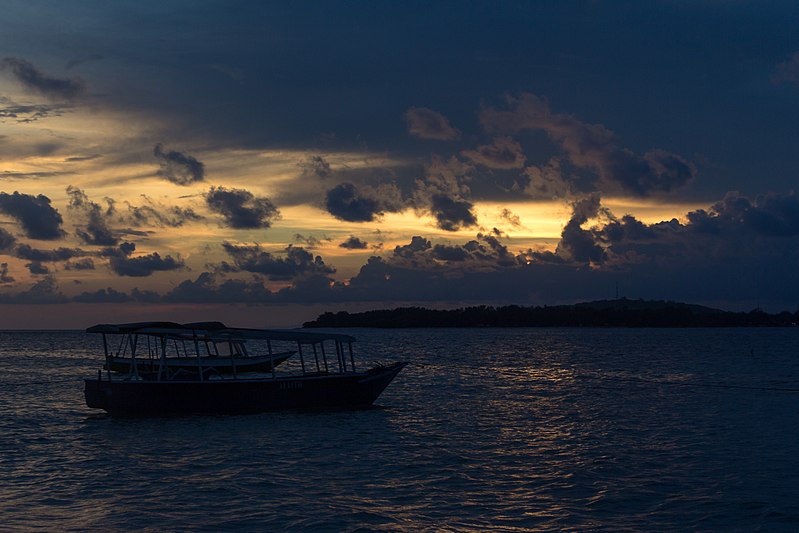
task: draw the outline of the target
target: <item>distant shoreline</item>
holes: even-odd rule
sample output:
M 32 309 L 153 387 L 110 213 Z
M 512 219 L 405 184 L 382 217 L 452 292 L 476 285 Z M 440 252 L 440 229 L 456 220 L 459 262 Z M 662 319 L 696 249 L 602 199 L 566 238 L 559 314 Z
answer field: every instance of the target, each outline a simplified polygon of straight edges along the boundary
M 799 322 L 799 310 L 792 313 L 787 311 L 771 314 L 758 309 L 748 312 L 731 312 L 698 305 L 667 301 L 632 300 L 621 298 L 568 305 L 535 307 L 511 306 L 496 307 L 488 306 L 477 306 L 446 310 L 437 310 L 418 307 L 409 307 L 352 313 L 344 311 L 323 313 L 316 320 L 303 323 L 303 328 L 324 328 L 371 327 L 375 328 L 476 327 L 657 327 L 666 328 L 689 327 L 795 327 Z

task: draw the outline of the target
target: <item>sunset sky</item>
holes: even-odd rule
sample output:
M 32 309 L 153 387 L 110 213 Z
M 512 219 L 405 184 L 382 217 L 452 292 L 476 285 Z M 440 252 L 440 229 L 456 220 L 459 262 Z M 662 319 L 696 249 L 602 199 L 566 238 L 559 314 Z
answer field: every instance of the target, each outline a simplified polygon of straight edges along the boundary
M 420 305 L 443 308 L 480 304 L 550 305 L 616 297 L 676 300 L 738 310 L 795 311 L 799 306 L 799 197 L 799 3 L 726 1 L 558 2 L 277 2 L 193 1 L 127 2 L 2 1 L 0 53 L 0 328 L 73 328 L 98 322 L 215 320 L 255 327 L 298 325 L 322 312 Z

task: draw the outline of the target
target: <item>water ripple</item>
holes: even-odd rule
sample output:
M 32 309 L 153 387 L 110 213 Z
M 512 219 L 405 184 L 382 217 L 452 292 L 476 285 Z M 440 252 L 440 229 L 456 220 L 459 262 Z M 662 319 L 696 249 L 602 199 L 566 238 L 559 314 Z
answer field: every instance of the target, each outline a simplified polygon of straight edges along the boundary
M 796 328 L 747 330 L 435 330 L 358 332 L 360 352 L 373 361 L 408 360 L 412 362 L 379 400 L 379 407 L 362 411 L 119 420 L 95 413 L 83 404 L 81 378 L 96 373 L 98 342 L 82 333 L 0 333 L 0 513 L 8 529 L 205 531 L 234 530 L 386 531 L 679 530 L 799 530 L 799 507 L 796 502 L 799 394 L 774 390 L 799 384 L 799 332 Z

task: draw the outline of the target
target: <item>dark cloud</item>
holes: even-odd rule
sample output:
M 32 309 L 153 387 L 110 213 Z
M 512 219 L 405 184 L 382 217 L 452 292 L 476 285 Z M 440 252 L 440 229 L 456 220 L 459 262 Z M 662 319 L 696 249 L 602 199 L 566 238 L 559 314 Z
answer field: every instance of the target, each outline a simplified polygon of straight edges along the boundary
M 511 210 L 507 208 L 503 208 L 500 214 L 500 218 L 506 221 L 510 226 L 514 228 L 518 228 L 522 227 L 521 221 L 519 216 L 515 215 Z
M 66 190 L 69 200 L 68 209 L 80 214 L 85 220 L 85 226 L 76 230 L 77 236 L 86 244 L 105 246 L 115 246 L 119 241 L 118 237 L 108 226 L 108 220 L 114 210 L 114 204 L 112 200 L 106 199 L 108 205 L 105 210 L 98 204 L 90 200 L 86 194 L 79 188 L 69 185 Z
M 298 164 L 303 171 L 303 176 L 311 176 L 323 179 L 330 177 L 332 174 L 332 170 L 328 161 L 322 155 L 312 155 Z
M 37 280 L 28 290 L 13 294 L 4 294 L 0 293 L 0 303 L 5 304 L 58 304 L 67 302 L 68 298 L 59 291 L 57 283 L 54 277 L 49 275 Z
M 454 140 L 459 138 L 461 133 L 458 129 L 452 127 L 448 119 L 440 113 L 427 108 L 420 108 L 412 107 L 403 115 L 408 127 L 408 132 L 412 135 L 423 139 L 442 140 Z
M 29 271 L 33 275 L 46 275 L 50 273 L 50 271 L 48 267 L 44 265 L 40 262 L 34 261 L 25 265 Z
M 85 257 L 90 253 L 78 248 L 64 248 L 64 247 L 48 250 L 36 249 L 27 244 L 19 244 L 14 251 L 15 256 L 29 261 L 46 262 L 53 262 L 64 261 L 78 257 Z
M 233 260 L 234 266 L 227 266 L 227 270 L 249 272 L 263 275 L 274 281 L 283 281 L 320 274 L 325 275 L 336 273 L 336 269 L 326 264 L 320 256 L 315 256 L 301 247 L 288 246 L 281 255 L 263 251 L 259 245 L 235 245 L 225 241 L 223 248 Z
M 206 203 L 211 210 L 222 215 L 226 226 L 239 229 L 260 228 L 269 228 L 275 220 L 281 217 L 278 209 L 267 197 L 257 197 L 248 191 L 241 189 L 227 189 L 223 187 L 212 187 L 205 196 Z
M 434 156 L 426 171 L 424 179 L 416 180 L 414 193 L 412 200 L 417 212 L 428 212 L 436 219 L 436 223 L 439 228 L 449 231 L 454 231 L 462 227 L 469 227 L 477 224 L 477 219 L 472 211 L 473 203 L 466 198 L 470 195 L 470 190 L 467 184 L 473 167 L 453 157 L 446 161 L 438 157 Z
M 74 156 L 65 158 L 63 162 L 78 162 L 94 160 L 103 157 L 99 154 L 91 154 L 93 155 L 79 156 Z
M 322 241 L 331 241 L 332 239 L 326 237 L 318 238 L 312 235 L 307 236 L 297 233 L 294 236 L 294 241 L 302 244 L 309 249 L 313 249 L 319 247 L 322 243 Z
M 83 94 L 86 89 L 81 79 L 66 79 L 50 77 L 41 72 L 29 62 L 23 59 L 11 57 L 6 57 L 0 63 L 0 70 L 10 70 L 15 77 L 26 89 L 54 100 L 71 100 Z
M 0 211 L 18 220 L 22 227 L 27 237 L 42 240 L 51 240 L 60 239 L 64 234 L 60 227 L 63 222 L 61 215 L 51 205 L 50 199 L 43 195 L 34 196 L 16 191 L 10 195 L 4 192 L 0 192 Z
M 19 104 L 6 97 L 0 96 L 0 121 L 4 121 L 9 119 L 16 123 L 23 124 L 35 122 L 42 119 L 62 115 L 66 112 L 73 109 L 73 105 L 67 103 L 37 104 Z
M 344 182 L 327 191 L 325 205 L 328 212 L 338 219 L 351 222 L 370 222 L 378 219 L 388 212 L 401 212 L 405 207 L 399 190 L 395 184 L 384 184 L 377 187 L 363 186 L 356 187 L 353 183 Z
M 73 301 L 83 303 L 119 303 L 128 302 L 134 300 L 131 296 L 123 292 L 118 291 L 110 287 L 91 292 L 84 292 L 71 298 Z
M 339 247 L 352 250 L 366 249 L 368 247 L 368 243 L 355 236 L 349 236 L 347 239 L 339 244 Z
M 5 263 L 0 263 L 0 284 L 9 284 L 14 282 L 15 278 L 9 275 L 8 263 L 4 262 Z
M 481 122 L 487 131 L 513 133 L 525 130 L 544 130 L 566 153 L 573 165 L 594 170 L 606 184 L 618 184 L 627 192 L 642 196 L 671 192 L 684 186 L 694 178 L 696 173 L 695 167 L 681 156 L 657 149 L 639 155 L 626 148 L 620 147 L 612 131 L 599 124 L 587 124 L 571 115 L 554 113 L 550 110 L 548 102 L 531 93 L 523 93 L 516 97 L 507 97 L 508 110 L 501 111 L 491 107 L 484 108 L 480 114 Z
M 94 261 L 90 258 L 86 258 L 75 261 L 68 262 L 64 264 L 64 269 L 72 271 L 89 270 L 95 270 L 95 266 Z
M 423 252 L 430 249 L 432 246 L 431 242 L 427 239 L 421 236 L 413 236 L 409 244 L 395 247 L 392 255 L 403 258 L 410 259 L 420 252 Z
M 434 194 L 431 199 L 430 211 L 435 218 L 438 227 L 447 231 L 456 231 L 462 228 L 471 227 L 477 225 L 477 220 L 476 216 L 472 211 L 474 205 L 470 202 L 465 200 L 452 198 L 443 194 Z
M 182 208 L 178 206 L 164 206 L 145 195 L 140 195 L 145 203 L 142 205 L 134 205 L 126 201 L 127 213 L 116 212 L 116 219 L 121 222 L 129 224 L 135 227 L 146 227 L 150 226 L 163 227 L 180 227 L 187 223 L 202 221 L 206 218 L 198 214 L 191 208 Z
M 0 252 L 6 251 L 12 249 L 12 248 L 16 242 L 16 238 L 4 228 L 0 227 Z
M 524 152 L 520 144 L 509 137 L 495 138 L 492 144 L 479 146 L 476 150 L 465 150 L 460 153 L 479 165 L 494 169 L 517 169 L 523 167 L 526 159 Z
M 523 192 L 535 199 L 554 199 L 567 198 L 575 195 L 577 187 L 573 182 L 564 175 L 560 158 L 553 157 L 546 164 L 539 166 L 531 166 L 524 169 L 523 175 L 527 178 L 528 182 L 523 186 Z
M 180 185 L 189 185 L 196 182 L 202 182 L 205 178 L 205 169 L 204 164 L 192 156 L 176 151 L 164 151 L 162 143 L 159 143 L 154 146 L 153 152 L 156 158 L 160 160 L 160 169 L 157 173 L 159 176 L 173 183 Z
M 772 81 L 776 84 L 783 83 L 788 83 L 799 87 L 799 51 L 792 54 L 792 56 L 784 62 L 778 64 L 772 77 Z
M 169 302 L 198 302 L 255 303 L 261 304 L 273 301 L 275 295 L 259 281 L 232 279 L 219 281 L 217 275 L 207 272 L 203 272 L 194 280 L 186 280 L 182 282 L 171 291 L 163 296 L 163 300 Z
M 185 269 L 185 265 L 182 259 L 178 258 L 176 259 L 169 255 L 162 258 L 157 252 L 137 257 L 130 257 L 135 250 L 135 244 L 131 243 L 122 243 L 118 249 L 106 249 L 106 253 L 110 257 L 109 266 L 111 270 L 120 276 L 139 277 L 146 277 L 157 271 L 169 271 Z
M 604 262 L 607 256 L 604 247 L 596 240 L 595 231 L 581 228 L 590 218 L 594 218 L 599 215 L 601 207 L 600 196 L 596 193 L 572 203 L 573 211 L 572 216 L 563 229 L 560 240 L 554 253 L 550 252 L 532 253 L 532 256 L 541 261 L 559 263 L 575 263 L 586 264 L 591 263 L 600 264 Z

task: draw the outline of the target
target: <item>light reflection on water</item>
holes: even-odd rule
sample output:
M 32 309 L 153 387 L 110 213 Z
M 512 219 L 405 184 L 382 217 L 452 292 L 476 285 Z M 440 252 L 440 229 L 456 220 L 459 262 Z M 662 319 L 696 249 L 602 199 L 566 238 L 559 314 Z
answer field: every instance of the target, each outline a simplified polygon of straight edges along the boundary
M 268 529 L 369 530 L 515 530 L 562 529 L 619 531 L 662 530 L 791 530 L 799 528 L 795 488 L 799 480 L 797 427 L 799 393 L 761 389 L 799 387 L 799 329 L 718 330 L 599 330 L 478 329 L 474 330 L 359 330 L 357 351 L 373 361 L 407 360 L 411 362 L 379 400 L 377 408 L 359 411 L 119 420 L 96 414 L 83 404 L 81 378 L 94 375 L 99 365 L 100 339 L 80 333 L 0 333 L 0 512 L 4 527 L 53 529 L 262 530 Z

